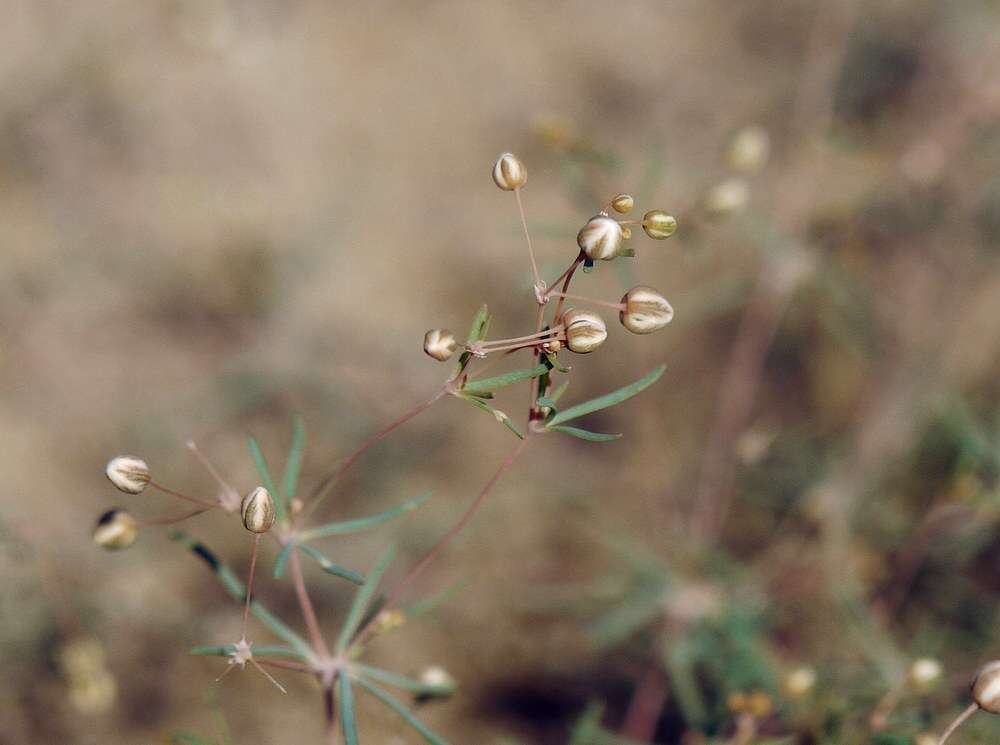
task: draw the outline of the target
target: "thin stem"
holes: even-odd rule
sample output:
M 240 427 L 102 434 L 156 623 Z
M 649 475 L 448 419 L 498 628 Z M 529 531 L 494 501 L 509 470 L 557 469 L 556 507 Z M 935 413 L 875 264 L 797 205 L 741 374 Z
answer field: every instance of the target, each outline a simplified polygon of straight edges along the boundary
M 663 674 L 657 666 L 653 665 L 647 671 L 637 686 L 632 696 L 621 732 L 623 737 L 639 742 L 651 742 L 655 734 L 656 726 L 666 700 L 667 692 Z
M 528 428 L 530 429 L 531 423 L 535 417 L 537 410 L 535 403 L 537 399 L 536 392 L 536 383 L 534 379 L 528 380 L 529 389 Z M 545 305 L 540 302 L 537 309 L 536 324 L 537 331 L 541 331 L 544 324 Z M 540 350 L 538 346 L 534 346 L 532 353 L 533 359 L 537 363 L 540 358 Z
M 435 393 L 433 397 L 410 410 L 370 437 L 365 441 L 350 455 L 330 471 L 313 490 L 306 501 L 311 504 L 310 509 L 299 514 L 312 514 L 325 497 L 328 489 L 370 448 L 379 442 L 396 429 L 429 408 L 445 394 L 447 390 L 446 386 Z
M 518 337 L 489 341 L 484 341 L 479 344 L 482 346 L 487 346 L 499 344 L 507 344 L 542 337 L 556 332 L 558 328 L 539 331 L 535 333 Z
M 167 494 L 202 506 L 208 509 L 218 506 L 218 502 L 211 502 L 190 496 L 166 487 L 154 481 L 150 480 L 149 484 L 158 490 Z
M 256 667 L 258 671 L 262 673 L 269 681 L 283 693 L 287 694 L 287 690 L 271 675 L 265 670 L 257 660 L 251 657 L 249 661 Z
M 546 297 L 551 293 L 555 291 L 555 289 L 568 275 L 572 275 L 578 265 L 583 262 L 585 256 L 582 251 L 581 252 L 570 266 L 556 279 L 552 283 L 548 290 L 542 295 Z M 563 291 L 567 288 L 564 286 Z
M 520 187 L 514 189 L 515 196 L 524 233 L 528 248 L 534 280 L 534 285 L 537 287 L 541 286 L 541 280 L 534 255 L 531 241 L 521 197 L 520 192 Z
M 889 717 L 898 705 L 905 691 L 907 678 L 903 677 L 899 682 L 892 686 L 877 704 L 869 718 L 869 726 L 873 732 L 878 732 L 886 728 Z
M 978 704 L 974 703 L 969 705 L 949 726 L 945 731 L 938 742 L 938 745 L 944 745 L 951 735 L 970 717 L 979 709 Z
M 215 507 L 202 507 L 177 515 L 171 515 L 151 518 L 137 521 L 138 528 L 156 525 L 170 525 L 190 518 L 203 513 Z
M 333 686 L 332 680 L 329 684 L 324 687 L 324 707 L 326 722 L 326 726 L 327 740 L 330 745 L 339 745 L 339 735 L 336 723 L 336 713 Z
M 522 454 L 531 439 L 530 432 L 512 451 L 451 528 L 445 533 L 425 556 L 386 594 L 386 598 L 382 606 L 383 612 L 392 609 L 408 586 L 412 584 L 443 551 L 462 531 L 468 524 L 504 474 Z M 363 643 L 373 632 L 379 614 L 376 614 L 361 630 L 350 644 L 349 649 Z
M 506 352 L 535 347 L 537 352 L 538 347 L 543 344 L 557 339 L 559 337 L 551 337 L 521 342 L 513 344 L 507 346 L 495 347 L 481 350 L 483 354 L 487 354 L 495 352 Z
M 252 658 L 259 664 L 312 675 L 316 674 L 316 670 L 308 665 L 290 661 L 256 657 Z
M 227 482 L 223 478 L 203 454 L 197 446 L 194 440 L 188 440 L 186 444 L 187 447 L 199 462 L 209 473 L 218 484 L 223 491 L 228 492 L 237 493 L 235 489 Z
M 619 311 L 624 309 L 624 305 L 621 303 L 617 303 L 595 299 L 585 296 L 556 291 L 551 293 L 552 296 L 556 296 L 561 298 L 578 300 L 601 306 L 611 308 Z
M 246 600 L 243 613 L 241 627 L 241 639 L 246 639 L 246 629 L 251 605 L 256 566 L 261 535 L 260 533 L 255 533 L 252 548 L 247 586 L 246 595 Z
M 321 632 L 314 608 L 305 585 L 301 564 L 298 552 L 293 550 L 290 557 L 289 564 L 290 573 L 303 617 L 314 648 L 318 656 L 322 659 L 329 659 L 329 651 Z
M 575 272 L 582 262 L 584 254 L 581 252 L 577 259 L 564 275 L 561 291 L 563 293 L 567 292 L 572 279 Z M 557 303 L 554 315 L 554 318 L 558 319 L 561 314 L 565 299 L 561 297 Z

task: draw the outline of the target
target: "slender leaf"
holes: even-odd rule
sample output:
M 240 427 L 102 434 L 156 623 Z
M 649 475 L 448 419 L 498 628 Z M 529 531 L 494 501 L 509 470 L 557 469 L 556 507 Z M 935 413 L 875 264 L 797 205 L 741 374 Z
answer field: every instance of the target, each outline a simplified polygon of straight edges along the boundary
M 549 397 L 552 401 L 557 403 L 568 388 L 569 384 L 569 380 L 564 381 Z
M 470 397 L 461 396 L 460 398 L 489 413 L 499 422 L 505 426 L 521 439 L 525 438 L 523 434 L 512 422 L 509 416 L 504 412 L 494 408 L 477 399 Z
M 395 555 L 393 547 L 388 547 L 379 557 L 364 583 L 357 592 L 337 640 L 336 650 L 339 654 L 345 650 L 355 634 L 367 608 L 383 575 Z
M 600 730 L 600 726 L 604 713 L 604 705 L 593 701 L 587 706 L 585 711 L 573 726 L 570 742 L 570 745 L 593 745 L 595 739 Z
M 449 745 L 446 741 L 431 730 L 425 725 L 405 706 L 389 693 L 374 683 L 363 678 L 355 678 L 358 684 L 364 688 L 390 708 L 392 709 L 422 736 L 430 745 Z
M 594 399 L 568 408 L 558 413 L 548 424 L 550 428 L 562 423 L 596 411 L 604 409 L 622 402 L 634 396 L 657 381 L 665 371 L 665 365 L 660 365 L 644 377 L 626 386 Z
M 203 544 L 188 534 L 181 531 L 175 531 L 170 534 L 171 539 L 187 547 L 213 571 L 230 596 L 242 602 L 246 601 L 246 588 L 227 565 L 221 562 L 215 554 Z M 254 598 L 251 602 L 251 612 L 278 636 L 295 648 L 305 660 L 314 661 L 314 655 L 307 642 L 290 628 L 261 603 Z
M 419 694 L 434 696 L 450 695 L 458 688 L 454 683 L 448 685 L 435 685 L 427 684 L 400 674 L 361 664 L 354 664 L 355 669 L 364 677 L 368 677 L 384 684 Z
M 472 393 L 490 391 L 519 382 L 537 377 L 546 373 L 550 368 L 544 364 L 539 364 L 531 368 L 520 369 L 498 376 L 467 382 L 462 389 L 463 392 Z
M 419 508 L 430 497 L 432 492 L 428 491 L 385 511 L 368 517 L 347 521 L 331 523 L 313 528 L 302 532 L 300 538 L 305 541 L 337 535 L 342 535 L 378 526 L 395 518 Z
M 349 679 L 346 674 L 341 673 L 339 677 L 340 699 L 339 698 L 341 721 L 346 745 L 358 745 L 358 737 L 354 712 L 353 693 Z
M 291 541 L 285 545 L 277 557 L 275 563 L 273 570 L 273 577 L 276 579 L 280 579 L 283 575 L 285 568 L 293 550 L 295 549 L 296 545 L 295 541 Z
M 305 554 L 316 561 L 325 572 L 348 580 L 356 584 L 361 584 L 365 581 L 363 576 L 351 570 L 341 567 L 333 562 L 313 547 L 303 544 L 299 544 L 298 548 Z
M 611 434 L 594 432 L 574 427 L 562 425 L 548 426 L 550 430 L 564 433 L 580 439 L 595 442 L 603 442 L 616 440 L 621 438 L 623 434 Z
M 471 326 L 467 341 L 470 345 L 485 338 L 490 321 L 490 317 L 488 311 L 488 306 L 485 304 L 479 308 Z
M 284 498 L 290 502 L 295 496 L 304 453 L 305 439 L 305 428 L 301 416 L 295 416 L 293 420 L 293 435 L 285 468 L 283 480 Z
M 254 437 L 248 435 L 247 438 L 248 447 L 264 486 L 272 496 L 275 504 L 277 518 L 279 522 L 286 522 L 286 515 L 285 504 L 279 491 L 278 491 L 265 458 L 258 442 Z
M 432 611 L 447 602 L 470 582 L 469 577 L 454 583 L 443 590 L 404 609 L 405 616 L 409 619 L 415 618 Z
M 297 659 L 303 659 L 301 654 L 291 647 L 277 646 L 263 646 L 253 645 L 252 650 L 255 657 L 263 657 L 267 656 L 278 657 L 291 657 Z M 231 644 L 220 646 L 205 646 L 192 648 L 189 654 L 203 656 L 231 656 L 235 651 L 235 646 Z
M 171 737 L 171 743 L 174 745 L 216 745 L 215 741 L 206 739 L 189 732 L 176 732 Z

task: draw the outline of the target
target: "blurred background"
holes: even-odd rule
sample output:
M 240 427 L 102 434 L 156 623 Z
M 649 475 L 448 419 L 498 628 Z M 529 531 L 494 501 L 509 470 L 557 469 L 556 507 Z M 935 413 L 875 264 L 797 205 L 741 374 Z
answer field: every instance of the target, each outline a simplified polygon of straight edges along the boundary
M 516 151 L 530 172 L 523 198 L 543 275 L 554 278 L 576 254 L 576 230 L 618 191 L 634 194 L 638 212 L 661 207 L 678 217 L 679 233 L 664 243 L 633 234 L 637 257 L 601 265 L 574 287 L 610 301 L 638 282 L 660 289 L 674 304 L 676 321 L 653 337 L 633 337 L 616 324 L 599 353 L 574 359 L 568 402 L 588 399 L 668 363 L 663 379 L 639 397 L 586 421 L 593 429 L 626 433 L 608 445 L 550 436 L 508 472 L 467 533 L 420 582 L 416 595 L 463 583 L 448 604 L 372 646 L 376 663 L 410 675 L 439 664 L 460 682 L 454 699 L 419 706 L 422 718 L 453 743 L 556 743 L 641 742 L 924 743 L 967 704 L 966 686 L 979 664 L 1000 654 L 996 627 L 1000 594 L 1000 169 L 1000 9 L 995 3 L 922 0 L 424 3 L 299 0 L 11 0 L 0 29 L 0 412 L 4 485 L 0 518 L 0 743 L 162 743 L 183 731 L 238 744 L 323 741 L 318 686 L 286 673 L 284 697 L 255 672 L 235 673 L 216 686 L 224 661 L 188 655 L 191 646 L 232 642 L 241 612 L 203 565 L 155 529 L 125 553 L 104 553 L 89 538 L 96 515 L 117 504 L 145 517 L 179 510 L 166 496 L 118 494 L 101 473 L 109 456 L 129 451 L 147 459 L 158 482 L 209 497 L 216 487 L 183 446 L 190 437 L 241 492 L 257 484 L 244 436 L 254 433 L 274 463 L 283 462 L 295 413 L 309 430 L 303 481 L 308 487 L 364 438 L 436 390 L 447 370 L 420 352 L 424 330 L 439 325 L 463 334 L 481 302 L 491 306 L 494 338 L 532 332 L 531 275 L 513 197 L 493 186 L 488 172 L 500 151 Z M 375 532 L 325 542 L 335 561 L 364 572 L 388 539 L 400 542 L 396 578 L 433 543 L 514 446 L 513 436 L 487 415 L 449 398 L 366 454 L 322 511 L 326 520 L 369 515 L 432 488 L 426 507 Z M 185 525 L 242 574 L 250 553 L 246 533 L 218 514 Z M 307 566 L 307 579 L 331 635 L 351 598 L 351 585 Z M 411 743 L 418 737 L 384 709 L 361 698 L 359 720 L 365 742 Z M 264 579 L 259 596 L 300 629 L 289 581 Z M 981 713 L 956 738 L 997 738 L 1000 723 Z M 518 388 L 497 404 L 520 413 L 526 393 Z

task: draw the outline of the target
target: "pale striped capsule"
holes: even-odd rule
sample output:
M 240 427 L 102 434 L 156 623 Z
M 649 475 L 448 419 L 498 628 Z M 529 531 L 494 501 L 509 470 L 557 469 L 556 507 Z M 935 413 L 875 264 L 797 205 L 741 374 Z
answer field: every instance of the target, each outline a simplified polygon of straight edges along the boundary
M 590 353 L 599 347 L 607 338 L 607 331 L 606 326 L 602 318 L 592 311 L 574 308 L 565 311 L 562 318 L 566 336 L 566 346 L 572 351 L 578 353 Z
M 577 238 L 579 247 L 587 257 L 593 260 L 612 260 L 620 253 L 624 239 L 621 225 L 615 220 L 605 215 L 599 215 L 590 219 L 579 232 Z
M 106 466 L 105 473 L 114 486 L 125 493 L 134 494 L 140 494 L 149 482 L 151 477 L 148 466 L 144 460 L 132 455 L 122 455 L 111 459 Z
M 675 218 L 662 210 L 651 210 L 644 215 L 642 223 L 642 227 L 648 236 L 654 239 L 660 240 L 668 238 L 676 232 L 677 228 L 677 222 Z
M 1000 661 L 995 660 L 987 663 L 980 669 L 975 678 L 972 688 L 972 697 L 976 704 L 982 709 L 990 713 L 996 714 L 1000 713 Z
M 255 533 L 266 533 L 274 523 L 276 516 L 274 501 L 268 490 L 259 485 L 243 498 L 241 506 L 241 514 L 244 526 L 249 531 Z
M 99 546 L 108 550 L 119 550 L 127 548 L 133 544 L 137 538 L 139 526 L 136 520 L 124 510 L 115 508 L 106 512 L 99 518 L 92 535 L 93 541 Z
M 425 334 L 423 346 L 424 352 L 429 356 L 439 361 L 446 361 L 453 355 L 457 347 L 457 343 L 453 334 L 449 331 L 445 329 L 431 329 Z
M 521 187 L 526 183 L 527 175 L 527 170 L 521 161 L 511 153 L 507 152 L 502 154 L 495 163 L 492 173 L 493 179 L 497 186 L 503 190 L 510 191 Z
M 651 287 L 638 286 L 631 289 L 622 297 L 621 302 L 623 307 L 620 313 L 620 321 L 625 328 L 634 334 L 647 334 L 652 333 L 664 327 L 672 320 L 674 313 L 673 308 L 664 296 Z

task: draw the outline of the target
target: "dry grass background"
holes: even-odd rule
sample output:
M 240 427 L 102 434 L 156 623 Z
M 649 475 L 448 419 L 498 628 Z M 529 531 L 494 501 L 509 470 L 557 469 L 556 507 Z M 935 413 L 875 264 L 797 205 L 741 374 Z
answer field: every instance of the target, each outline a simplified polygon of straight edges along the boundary
M 749 417 L 736 428 L 775 436 L 777 455 L 736 467 L 734 508 L 717 550 L 753 566 L 754 587 L 776 611 L 768 638 L 776 656 L 844 672 L 821 592 L 853 566 L 867 602 L 878 608 L 926 514 L 943 505 L 967 510 L 957 532 L 978 530 L 975 555 L 944 569 L 886 624 L 905 654 L 938 654 L 955 680 L 934 716 L 946 719 L 964 676 L 998 645 L 983 635 L 971 647 L 933 629 L 966 622 L 947 610 L 975 599 L 974 618 L 996 618 L 996 440 L 972 469 L 949 460 L 951 441 L 928 453 L 919 449 L 941 404 L 961 400 L 983 431 L 996 433 L 1000 349 L 1000 205 L 995 38 L 999 19 L 992 3 L 755 1 L 434 3 L 226 0 L 11 0 L 0 28 L 0 425 L 3 469 L 0 622 L 0 743 L 148 743 L 179 729 L 212 730 L 208 692 L 220 664 L 185 654 L 190 645 L 228 640 L 239 614 L 195 562 L 152 532 L 122 556 L 98 552 L 88 538 L 95 514 L 121 500 L 100 472 L 117 452 L 140 452 L 169 484 L 203 492 L 211 486 L 182 448 L 193 436 L 242 490 L 255 482 L 242 434 L 252 430 L 275 455 L 286 447 L 289 416 L 301 412 L 309 430 L 306 479 L 437 385 L 443 371 L 419 351 L 423 331 L 436 324 L 463 330 L 480 302 L 490 303 L 501 335 L 531 326 L 530 275 L 512 201 L 487 175 L 497 153 L 513 149 L 529 166 L 526 205 L 545 273 L 552 276 L 575 253 L 574 232 L 590 213 L 565 182 L 566 142 L 538 136 L 543 121 L 616 156 L 615 167 L 585 166 L 587 187 L 600 197 L 631 189 L 643 208 L 664 207 L 678 216 L 682 231 L 665 244 L 633 239 L 641 253 L 634 268 L 599 271 L 584 281 L 598 295 L 617 297 L 632 272 L 672 298 L 678 322 L 649 340 L 616 333 L 601 354 L 575 361 L 574 395 L 596 394 L 667 360 L 662 384 L 606 417 L 627 439 L 607 446 L 555 441 L 533 453 L 504 481 L 467 536 L 424 583 L 426 591 L 466 575 L 475 579 L 448 607 L 379 645 L 376 656 L 404 672 L 443 663 L 464 685 L 455 701 L 426 708 L 425 719 L 456 742 L 558 742 L 587 699 L 605 698 L 611 726 L 621 718 L 642 660 L 594 651 L 559 593 L 614 566 L 594 536 L 620 534 L 668 558 L 687 541 L 686 520 L 741 316 L 761 266 L 806 254 L 817 269 L 788 297 Z M 338 517 L 366 514 L 430 488 L 435 499 L 405 524 L 330 547 L 338 561 L 363 569 L 387 535 L 399 537 L 411 561 L 494 469 L 509 444 L 507 431 L 449 400 L 368 455 L 327 510 Z M 229 676 L 218 693 L 238 743 L 320 741 L 320 708 L 311 685 L 293 681 L 283 698 L 256 675 Z M 753 181 L 750 210 L 721 223 L 685 230 L 698 194 L 727 175 L 722 153 L 731 134 L 751 122 L 769 129 L 774 151 L 770 165 Z M 119 690 L 110 708 L 86 714 L 70 705 L 56 659 L 61 645 L 80 633 L 101 639 Z M 193 527 L 238 567 L 246 560 L 248 542 L 217 517 Z M 367 741 L 410 742 L 395 721 L 362 706 Z M 332 620 L 350 597 L 344 584 L 315 574 L 321 615 Z M 270 582 L 261 595 L 295 617 L 287 587 Z M 154 495 L 128 502 L 145 515 L 169 508 Z

